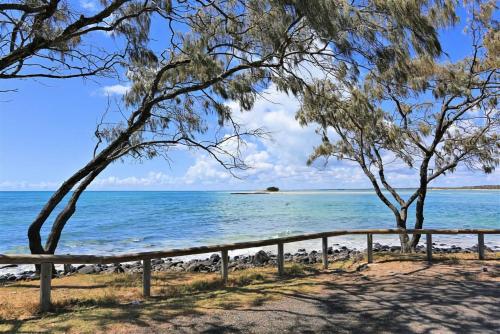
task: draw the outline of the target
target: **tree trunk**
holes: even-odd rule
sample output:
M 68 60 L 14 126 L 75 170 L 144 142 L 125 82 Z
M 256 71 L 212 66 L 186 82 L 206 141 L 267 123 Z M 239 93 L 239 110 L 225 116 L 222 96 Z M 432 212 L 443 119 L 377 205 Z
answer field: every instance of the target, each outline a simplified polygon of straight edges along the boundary
M 428 182 L 427 178 L 428 166 L 429 162 L 427 159 L 422 162 L 420 169 L 420 184 L 417 202 L 416 205 L 416 214 L 415 229 L 422 229 L 424 222 L 424 206 L 427 192 L 427 188 Z M 414 234 L 412 238 L 410 246 L 411 246 L 412 250 L 416 250 L 416 246 L 417 247 L 420 240 L 421 234 Z
M 90 181 L 87 185 L 110 163 L 114 160 L 115 155 L 128 144 L 130 136 L 144 124 L 148 119 L 152 105 L 148 105 L 137 110 L 139 115 L 138 119 L 134 122 L 114 140 L 82 168 L 65 181 L 53 194 L 32 223 L 28 230 L 29 247 L 32 254 L 37 254 L 54 253 L 60 234 L 65 223 L 71 216 L 74 212 L 74 208 L 71 207 L 71 201 L 56 219 L 54 225 L 60 225 L 52 229 L 51 237 L 47 245 L 49 249 L 43 248 L 40 231 L 42 227 L 50 215 L 56 207 L 73 188 L 79 183 L 85 183 L 90 177 Z M 76 203 L 78 196 L 74 202 Z
M 410 240 L 408 235 L 406 232 L 407 209 L 401 209 L 399 213 L 396 217 L 396 223 L 398 228 L 404 230 L 404 232 L 403 233 L 399 235 L 401 247 L 401 253 L 409 253 L 412 251 L 410 245 Z
M 421 229 L 423 228 L 424 218 L 424 206 L 426 195 L 426 188 L 425 190 L 421 190 L 416 205 L 416 216 L 415 229 Z M 414 234 L 411 241 L 411 247 L 415 250 L 420 240 L 421 235 L 419 234 Z

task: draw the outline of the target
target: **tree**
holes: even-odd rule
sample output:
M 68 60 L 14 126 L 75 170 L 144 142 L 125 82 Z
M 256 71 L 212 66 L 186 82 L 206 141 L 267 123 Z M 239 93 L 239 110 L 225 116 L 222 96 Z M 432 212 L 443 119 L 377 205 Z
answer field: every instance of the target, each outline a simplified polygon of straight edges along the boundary
M 454 171 L 460 165 L 490 173 L 499 163 L 499 147 L 498 134 L 500 123 L 498 110 L 499 82 L 499 38 L 498 23 L 492 19 L 495 1 L 479 3 L 472 3 L 469 8 L 471 15 L 468 30 L 471 41 L 471 55 L 454 63 L 438 63 L 428 56 L 414 58 L 403 67 L 389 66 L 369 73 L 360 84 L 351 86 L 331 81 L 318 81 L 303 95 L 303 104 L 298 114 L 301 124 L 317 122 L 324 140 L 311 156 L 309 163 L 320 157 L 332 157 L 353 161 L 360 166 L 372 184 L 378 197 L 394 213 L 397 228 L 406 229 L 409 207 L 416 201 L 415 229 L 422 229 L 424 221 L 424 206 L 429 183 L 441 176 Z M 393 163 L 418 171 L 418 189 L 405 199 L 391 183 L 385 170 Z M 421 235 L 414 235 L 411 240 L 406 234 L 401 234 L 402 252 L 409 252 L 416 248 Z M 337 136 L 335 141 L 331 140 L 332 132 Z
M 103 170 L 112 163 L 123 158 L 148 159 L 160 155 L 168 157 L 169 152 L 180 145 L 204 150 L 228 169 L 245 167 L 243 161 L 227 147 L 237 147 L 244 135 L 262 135 L 258 130 L 246 131 L 232 121 L 230 110 L 223 102 L 229 99 L 238 101 L 243 110 L 249 110 L 260 91 L 273 81 L 280 88 L 296 95 L 306 82 L 301 74 L 316 66 L 329 76 L 354 79 L 358 75 L 360 67 L 367 68 L 376 65 L 378 58 L 391 62 L 399 62 L 409 56 L 396 51 L 411 46 L 416 52 L 437 55 L 441 50 L 431 21 L 453 13 L 448 3 L 425 1 L 403 3 L 372 1 L 350 3 L 331 0 L 313 1 L 287 1 L 283 0 L 249 1 L 198 0 L 194 1 L 101 1 L 103 7 L 93 16 L 80 15 L 69 2 L 53 0 L 17 1 L 0 5 L 4 28 L 0 69 L 4 79 L 34 77 L 64 78 L 110 73 L 125 75 L 132 86 L 119 107 L 125 119 L 105 128 L 102 123 L 96 130 L 97 144 L 92 159 L 64 182 L 53 194 L 29 227 L 28 236 L 32 253 L 54 253 L 64 227 L 76 209 L 76 205 L 82 193 Z M 83 44 L 84 37 L 96 31 L 110 32 L 125 46 L 119 50 L 102 49 L 104 56 L 94 58 L 92 39 Z M 68 201 L 54 219 L 50 233 L 43 247 L 40 231 L 50 216 L 67 195 Z M 211 115 L 216 115 L 221 125 L 229 125 L 215 138 L 206 138 Z M 160 43 L 152 43 L 149 28 L 153 22 L 164 28 Z
M 39 78 L 55 78 L 62 79 L 78 77 L 90 77 L 96 75 L 116 75 L 116 65 L 123 64 L 132 49 L 140 50 L 145 47 L 149 30 L 151 14 L 157 11 L 168 9 L 170 1 L 132 0 L 106 0 L 100 1 L 101 6 L 89 15 L 79 9 L 75 4 L 62 0 L 13 0 L 0 4 L 0 79 Z M 89 42 L 86 36 L 98 32 L 111 33 L 122 41 L 121 47 L 112 49 Z

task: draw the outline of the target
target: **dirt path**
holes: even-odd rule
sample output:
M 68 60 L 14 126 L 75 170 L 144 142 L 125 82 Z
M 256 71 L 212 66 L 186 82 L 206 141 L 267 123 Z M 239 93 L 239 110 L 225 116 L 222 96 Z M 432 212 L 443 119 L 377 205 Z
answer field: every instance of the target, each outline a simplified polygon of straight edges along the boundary
M 57 333 L 270 333 L 479 333 L 500 333 L 500 260 L 479 261 L 473 260 L 450 260 L 429 266 L 424 261 L 389 261 L 372 264 L 363 270 L 346 272 L 339 269 L 319 273 L 295 273 L 284 279 L 277 279 L 274 268 L 266 268 L 256 271 L 233 273 L 234 283 L 228 288 L 219 288 L 217 274 L 186 274 L 180 278 L 173 274 L 155 278 L 155 297 L 145 301 L 137 299 L 140 294 L 140 279 L 127 276 L 75 276 L 55 281 L 54 295 L 59 303 L 72 296 L 77 300 L 57 313 L 31 317 L 23 320 L 12 318 L 5 306 L 0 321 L 0 333 L 32 332 Z M 23 308 L 29 307 L 37 297 L 39 285 L 28 282 L 3 288 L 0 303 L 18 301 Z M 175 293 L 169 297 L 160 295 L 163 288 Z M 115 290 L 118 303 L 106 299 Z M 174 289 L 175 284 L 188 284 L 181 290 Z M 176 298 L 175 291 L 183 291 Z M 346 270 L 355 270 L 356 264 Z
M 229 310 L 207 309 L 205 314 L 194 316 L 181 316 L 145 329 L 144 332 L 148 332 L 213 333 L 424 333 L 500 333 L 500 263 L 496 261 L 483 264 L 477 263 L 454 265 L 437 264 L 430 267 L 423 263 L 401 262 L 372 264 L 369 269 L 359 273 L 338 275 L 339 273 L 324 275 L 324 287 L 321 294 L 294 294 L 277 301 L 269 302 L 257 307 Z

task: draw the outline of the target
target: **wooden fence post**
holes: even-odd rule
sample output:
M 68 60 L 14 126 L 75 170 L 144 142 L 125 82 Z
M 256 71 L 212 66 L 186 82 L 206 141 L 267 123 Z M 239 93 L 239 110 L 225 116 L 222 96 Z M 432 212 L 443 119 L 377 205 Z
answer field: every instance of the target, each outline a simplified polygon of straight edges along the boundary
M 480 260 L 484 260 L 485 256 L 484 247 L 484 234 L 482 233 L 478 233 L 478 256 Z
M 222 262 L 221 269 L 221 274 L 222 280 L 224 285 L 226 285 L 228 280 L 228 251 L 226 250 L 222 250 L 221 253 Z
M 278 243 L 277 248 L 278 252 L 277 253 L 277 260 L 278 274 L 279 276 L 283 276 L 284 274 L 284 247 L 283 243 Z
M 52 267 L 51 263 L 41 263 L 40 280 L 40 308 L 41 312 L 46 312 L 50 310 L 51 306 L 51 289 Z
M 322 257 L 323 267 L 324 269 L 328 269 L 328 239 L 327 237 L 323 237 L 322 240 Z
M 367 236 L 367 259 L 368 263 L 373 263 L 373 235 L 370 233 L 368 233 Z
M 151 259 L 143 259 L 143 296 L 147 298 L 148 297 L 150 297 L 151 293 Z
M 432 261 L 432 234 L 428 233 L 426 235 L 426 246 L 427 260 L 430 264 Z

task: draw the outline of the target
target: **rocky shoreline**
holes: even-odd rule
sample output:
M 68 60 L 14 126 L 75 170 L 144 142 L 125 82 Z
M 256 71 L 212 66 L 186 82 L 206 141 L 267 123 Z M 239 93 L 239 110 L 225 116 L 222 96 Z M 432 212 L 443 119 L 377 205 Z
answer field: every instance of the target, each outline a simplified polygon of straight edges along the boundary
M 174 258 L 152 259 L 152 271 L 161 272 L 218 272 L 221 268 L 221 258 L 218 253 L 214 253 L 209 258 L 201 259 L 194 259 L 185 261 Z M 142 272 L 142 263 L 138 261 L 131 263 L 120 263 L 109 265 L 65 265 L 63 270 L 57 270 L 57 277 L 78 274 L 135 273 Z M 277 264 L 277 257 L 274 253 L 261 250 L 253 255 L 243 255 L 230 257 L 228 268 L 232 271 Z M 314 250 L 308 252 L 304 249 L 300 249 L 295 253 L 284 253 L 285 262 L 301 264 L 313 264 L 322 262 L 322 254 Z M 361 260 L 365 254 L 365 250 L 350 249 L 345 246 L 335 249 L 328 247 L 328 255 L 329 261 Z M 433 243 L 433 252 L 446 254 L 459 253 L 477 253 L 477 245 L 470 247 L 449 246 Z M 35 271 L 30 270 L 17 273 L 8 273 L 0 275 L 0 284 L 15 281 L 38 279 Z M 390 253 L 400 252 L 400 246 L 391 246 L 374 243 L 373 252 Z M 419 245 L 416 253 L 425 253 L 425 246 Z M 15 264 L 0 267 L 2 269 L 18 267 Z M 485 251 L 494 252 L 491 248 L 485 247 Z M 500 248 L 496 245 L 495 249 Z

